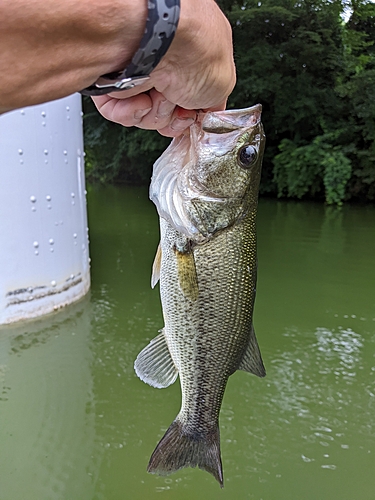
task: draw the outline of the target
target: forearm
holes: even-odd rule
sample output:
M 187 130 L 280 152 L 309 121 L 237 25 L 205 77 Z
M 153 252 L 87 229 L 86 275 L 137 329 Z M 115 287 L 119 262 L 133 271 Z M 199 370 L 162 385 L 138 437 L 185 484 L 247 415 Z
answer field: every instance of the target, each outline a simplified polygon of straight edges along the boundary
M 16 108 L 59 98 L 70 94 L 91 84 L 102 74 L 123 69 L 136 51 L 143 34 L 147 15 L 147 0 L 63 0 L 59 2 L 52 0 L 3 0 L 0 4 L 0 72 L 1 76 L 0 91 L 0 113 Z
M 124 69 L 137 51 L 145 29 L 148 7 L 148 0 L 30 0 L 0 0 L 0 113 L 21 107 L 57 99 L 92 85 L 101 75 Z M 180 0 L 181 7 L 179 24 L 170 48 L 144 84 L 133 89 L 95 98 L 95 103 L 104 117 L 124 125 L 158 130 L 162 135 L 173 136 L 181 134 L 197 116 L 195 110 L 217 110 L 225 108 L 226 101 L 235 83 L 235 72 L 231 31 L 230 25 L 214 0 Z

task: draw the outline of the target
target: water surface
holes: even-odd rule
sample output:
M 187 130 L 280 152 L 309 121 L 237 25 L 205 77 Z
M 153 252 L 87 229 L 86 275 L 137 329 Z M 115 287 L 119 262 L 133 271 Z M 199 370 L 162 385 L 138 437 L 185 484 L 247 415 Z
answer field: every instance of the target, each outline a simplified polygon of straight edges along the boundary
M 180 394 L 178 383 L 161 391 L 143 384 L 134 374 L 133 363 L 138 353 L 163 325 L 158 290 L 150 289 L 150 271 L 158 239 L 158 220 L 145 188 L 105 188 L 88 192 L 92 269 L 92 291 L 83 301 L 41 320 L 0 329 L 0 500 L 146 500 L 237 499 L 276 500 L 373 500 L 375 496 L 375 293 L 375 208 L 350 206 L 338 210 L 311 203 L 289 203 L 261 199 L 259 211 L 259 279 L 254 321 L 268 376 L 262 380 L 240 371 L 229 379 L 221 414 L 221 434 L 225 487 L 222 491 L 212 477 L 201 470 L 185 469 L 167 478 L 146 474 L 147 461 L 156 444 L 179 410 Z

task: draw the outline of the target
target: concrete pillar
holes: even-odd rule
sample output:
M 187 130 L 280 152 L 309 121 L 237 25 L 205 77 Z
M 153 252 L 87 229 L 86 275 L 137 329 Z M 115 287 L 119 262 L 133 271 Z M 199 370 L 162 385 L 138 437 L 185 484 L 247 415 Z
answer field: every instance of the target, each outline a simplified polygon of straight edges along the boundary
M 6 324 L 47 314 L 79 299 L 89 290 L 90 284 L 84 169 L 81 102 L 79 94 L 55 101 L 11 112 L 0 116 L 0 324 Z

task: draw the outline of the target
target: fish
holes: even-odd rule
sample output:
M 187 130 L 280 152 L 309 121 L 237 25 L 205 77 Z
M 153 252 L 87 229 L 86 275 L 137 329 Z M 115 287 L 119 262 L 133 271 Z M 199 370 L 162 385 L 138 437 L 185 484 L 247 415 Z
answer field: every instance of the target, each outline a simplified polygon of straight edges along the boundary
M 150 197 L 156 206 L 159 216 L 161 237 L 153 265 L 151 284 L 153 288 L 160 280 L 160 293 L 164 322 L 163 330 L 139 353 L 134 365 L 135 372 L 142 381 L 156 388 L 164 388 L 174 383 L 179 375 L 182 397 L 181 410 L 152 453 L 147 471 L 161 475 L 168 475 L 184 467 L 197 467 L 212 474 L 222 488 L 224 484 L 220 446 L 219 414 L 228 378 L 237 370 L 243 370 L 264 378 L 266 373 L 253 326 L 253 312 L 256 290 L 257 269 L 256 220 L 259 186 L 265 138 L 261 120 L 261 104 L 249 108 L 214 112 L 200 112 L 196 121 L 184 135 L 174 139 L 154 165 L 150 188 Z

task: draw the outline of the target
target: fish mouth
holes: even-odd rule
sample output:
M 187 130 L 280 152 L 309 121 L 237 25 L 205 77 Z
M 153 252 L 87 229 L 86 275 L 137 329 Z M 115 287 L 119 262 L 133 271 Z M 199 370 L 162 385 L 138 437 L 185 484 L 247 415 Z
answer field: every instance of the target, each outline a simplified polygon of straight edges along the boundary
M 232 131 L 236 131 L 240 129 L 252 127 L 256 126 L 261 120 L 262 106 L 261 104 L 257 104 L 249 108 L 231 110 L 231 109 L 213 112 L 207 112 L 199 111 L 196 122 L 203 131 L 219 134 L 228 133 Z
M 215 156 L 219 157 L 227 153 L 236 142 L 245 129 L 254 127 L 260 122 L 262 106 L 258 104 L 250 108 L 238 110 L 230 110 L 215 112 L 199 112 L 196 122 L 191 126 L 188 132 L 173 140 L 167 149 L 155 163 L 150 188 L 150 198 L 156 206 L 159 216 L 168 221 L 176 230 L 197 243 L 202 243 L 212 236 L 200 222 L 199 217 L 192 215 L 192 205 L 197 202 L 201 204 L 234 204 L 242 198 L 238 196 L 227 196 L 214 192 L 206 186 L 203 179 L 199 178 L 194 166 L 199 160 L 199 147 L 214 147 Z

